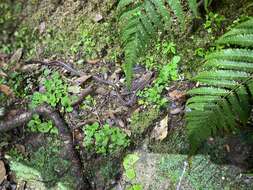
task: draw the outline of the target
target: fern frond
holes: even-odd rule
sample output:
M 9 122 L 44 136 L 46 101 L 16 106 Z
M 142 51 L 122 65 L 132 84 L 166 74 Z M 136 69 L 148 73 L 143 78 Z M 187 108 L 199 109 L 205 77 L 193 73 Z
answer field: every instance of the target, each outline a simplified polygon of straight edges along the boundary
M 194 16 L 197 17 L 198 16 L 197 5 L 197 0 L 188 0 L 188 2 L 189 6 L 192 11 Z
M 187 111 L 186 115 L 188 136 L 191 146 L 191 153 L 194 153 L 201 143 L 210 136 L 217 134 L 217 132 L 222 130 L 229 131 L 234 130 L 238 124 L 245 124 L 249 117 L 251 109 L 253 90 L 253 51 L 247 48 L 252 46 L 253 42 L 253 38 L 249 37 L 251 28 L 253 30 L 253 19 L 241 24 L 220 38 L 217 42 L 219 44 L 238 45 L 241 49 L 229 48 L 214 52 L 206 56 L 206 62 L 203 67 L 201 72 L 193 79 L 199 82 L 200 86 L 189 91 L 188 94 L 192 96 L 187 102 Z M 245 39 L 247 35 L 249 38 Z
M 207 12 L 208 12 L 208 8 L 212 2 L 214 0 L 204 0 L 204 7 L 206 11 Z
M 132 70 L 133 65 L 137 62 L 139 57 L 143 54 L 148 46 L 151 40 L 157 37 L 158 31 L 163 31 L 165 27 L 169 25 L 171 21 L 171 17 L 170 12 L 172 11 L 177 18 L 183 29 L 185 25 L 185 16 L 180 0 L 120 0 L 117 8 L 119 13 L 120 36 L 125 53 L 125 62 L 124 66 L 127 82 L 128 87 L 130 87 L 133 73 Z M 194 15 L 197 15 L 197 11 L 196 0 L 189 0 L 190 6 Z M 170 9 L 166 6 L 169 5 Z
M 181 4 L 179 0 L 168 0 L 168 2 L 171 8 L 181 24 L 182 28 L 186 27 L 185 26 L 185 21 L 184 17 L 185 17 Z

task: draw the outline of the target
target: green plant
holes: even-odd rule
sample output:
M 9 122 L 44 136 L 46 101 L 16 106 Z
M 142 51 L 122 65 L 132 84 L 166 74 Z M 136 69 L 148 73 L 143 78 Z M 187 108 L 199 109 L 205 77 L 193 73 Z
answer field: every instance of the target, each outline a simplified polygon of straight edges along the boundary
M 204 28 L 207 29 L 208 33 L 211 33 L 215 28 L 217 31 L 217 28 L 220 28 L 222 23 L 225 19 L 226 18 L 222 15 L 220 15 L 217 13 L 209 12 L 206 16 L 206 20 L 204 24 Z
M 27 125 L 29 130 L 33 132 L 47 133 L 54 134 L 58 134 L 58 130 L 55 126 L 54 128 L 52 121 L 48 121 L 44 122 L 41 121 L 39 115 L 35 114 L 36 115 L 33 115 L 32 121 L 31 119 Z
M 206 11 L 207 12 L 208 12 L 208 8 L 211 4 L 213 1 L 214 0 L 204 0 L 204 7 Z
M 22 3 L 20 2 L 16 2 L 14 3 L 10 0 L 1 0 L 0 5 L 0 29 L 1 27 L 0 34 L 0 49 L 4 51 L 5 52 L 10 53 L 10 49 L 9 49 L 11 45 L 7 45 L 8 37 L 13 34 L 12 33 L 13 29 L 15 29 L 19 20 L 20 20 L 19 15 L 22 9 Z
M 8 150 L 6 155 L 7 155 L 13 158 L 18 161 L 21 161 L 27 158 L 16 148 L 14 147 L 12 148 L 11 148 Z
M 247 48 L 253 48 L 253 32 L 252 28 L 253 24 L 253 18 L 238 25 L 219 39 L 218 39 L 217 44 L 233 46 L 234 47 L 215 51 L 206 56 L 206 62 L 203 67 L 201 72 L 193 79 L 201 85 L 191 90 L 187 93 L 192 96 L 187 102 L 187 111 L 186 115 L 188 134 L 192 152 L 195 152 L 201 143 L 210 136 L 217 134 L 220 130 L 229 131 L 236 130 L 236 125 L 245 125 L 250 115 L 251 105 L 250 107 L 253 91 L 253 82 L 252 78 L 253 66 L 253 51 Z
M 151 48 L 151 51 L 147 52 L 145 56 L 143 56 L 140 60 L 140 64 L 144 65 L 146 69 L 151 70 L 157 71 L 161 70 L 161 69 L 163 65 L 161 64 L 157 64 L 157 62 L 167 62 L 168 59 L 171 59 L 171 56 L 175 55 L 177 50 L 176 49 L 176 45 L 174 42 L 164 41 L 163 41 L 159 38 L 158 38 L 156 43 L 155 43 L 153 48 Z
M 148 46 L 151 40 L 158 36 L 158 31 L 163 31 L 170 23 L 170 12 L 166 5 L 168 4 L 173 12 L 176 16 L 181 24 L 181 28 L 184 29 L 185 27 L 184 11 L 183 11 L 180 0 L 169 0 L 165 2 L 161 0 L 140 0 L 136 1 L 132 0 L 121 0 L 118 5 L 119 19 L 120 31 L 120 35 L 125 54 L 125 60 L 124 69 L 126 76 L 127 85 L 130 86 L 132 78 L 132 69 L 134 64 L 137 60 L 140 55 L 144 52 Z M 197 0 L 188 0 L 190 8 L 193 12 L 194 16 L 197 16 Z
M 127 135 L 118 128 L 116 127 L 111 127 L 107 124 L 106 124 L 101 127 L 100 127 L 98 123 L 94 123 L 91 125 L 84 125 L 83 129 L 85 136 L 83 144 L 89 151 L 94 151 L 98 154 L 106 155 L 107 154 L 112 154 L 116 153 L 123 148 L 127 147 L 128 146 L 130 141 L 128 140 Z
M 43 81 L 43 85 L 45 88 L 45 92 L 43 93 L 39 92 L 35 92 L 32 97 L 32 101 L 31 106 L 34 107 L 44 103 L 47 103 L 53 107 L 56 107 L 57 104 L 61 104 L 61 105 L 67 112 L 71 112 L 73 109 L 71 106 L 71 100 L 68 94 L 67 88 L 68 88 L 67 84 L 66 84 L 62 81 L 58 72 L 54 72 L 51 76 L 50 79 L 47 79 Z M 44 72 L 45 75 L 48 75 L 49 73 Z
M 152 87 L 150 88 L 146 88 L 142 91 L 138 92 L 138 96 L 142 98 L 142 99 L 139 100 L 139 104 L 146 105 L 152 104 L 159 107 L 163 107 L 167 102 L 167 99 L 162 97 L 162 93 L 165 88 L 168 84 L 168 81 L 178 80 L 178 75 L 177 64 L 179 63 L 180 59 L 180 57 L 178 56 L 174 56 L 171 62 L 167 64 L 162 67 L 157 78 L 154 82 Z
M 123 166 L 125 171 L 125 174 L 128 180 L 130 180 L 130 181 L 136 178 L 136 174 L 135 169 L 134 167 L 136 162 L 139 160 L 139 156 L 135 154 L 129 154 L 124 158 L 123 162 Z M 142 186 L 139 184 L 131 184 L 131 186 L 126 189 L 128 190 L 142 190 Z
M 84 101 L 83 102 L 81 106 L 82 109 L 91 109 L 95 107 L 96 105 L 96 101 L 91 95 L 87 95 L 89 96 L 86 96 Z
M 164 42 L 162 45 L 163 49 L 162 47 L 162 53 L 165 54 L 170 54 L 170 53 L 174 55 L 176 54 L 176 44 L 172 42 Z
M 195 51 L 194 55 L 201 57 L 205 57 L 206 53 L 205 49 L 203 48 L 197 48 Z

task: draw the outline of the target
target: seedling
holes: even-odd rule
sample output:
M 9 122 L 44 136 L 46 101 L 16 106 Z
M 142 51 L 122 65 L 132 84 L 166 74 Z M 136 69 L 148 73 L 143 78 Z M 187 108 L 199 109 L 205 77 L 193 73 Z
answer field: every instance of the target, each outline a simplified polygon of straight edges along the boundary
M 66 84 L 62 81 L 58 72 L 54 72 L 56 73 L 53 73 L 50 79 L 46 79 L 43 83 L 43 85 L 45 88 L 45 92 L 43 93 L 39 92 L 35 92 L 32 97 L 32 101 L 31 106 L 34 107 L 35 107 L 41 104 L 46 103 L 52 106 L 52 107 L 56 107 L 57 104 L 60 104 L 67 112 L 71 112 L 73 109 L 71 106 L 71 101 L 68 95 L 67 88 L 67 84 Z
M 52 121 L 48 121 L 42 122 L 39 117 L 39 115 L 35 114 L 32 119 L 27 125 L 29 130 L 33 132 L 47 133 L 54 134 L 58 134 L 58 130 L 55 126 L 54 128 Z
M 117 153 L 120 150 L 128 146 L 130 142 L 126 134 L 118 128 L 116 127 L 110 127 L 109 124 L 104 124 L 101 128 L 97 122 L 90 125 L 84 125 L 83 130 L 85 135 L 83 145 L 91 152 L 97 152 L 95 153 L 104 155 Z

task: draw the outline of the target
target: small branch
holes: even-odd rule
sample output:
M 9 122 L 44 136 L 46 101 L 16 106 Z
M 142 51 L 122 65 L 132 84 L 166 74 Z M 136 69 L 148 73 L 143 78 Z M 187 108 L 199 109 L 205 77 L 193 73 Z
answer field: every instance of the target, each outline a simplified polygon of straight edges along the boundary
M 94 88 L 92 84 L 91 86 L 90 86 L 85 89 L 81 91 L 80 95 L 79 95 L 77 100 L 70 105 L 74 107 L 76 106 L 83 102 L 84 98 L 88 95 L 92 93 L 94 90 Z
M 178 184 L 176 190 L 180 190 L 181 186 L 182 180 L 186 171 L 186 169 L 188 165 L 187 161 L 184 161 L 184 167 L 182 173 L 180 177 L 180 179 Z
M 50 119 L 58 129 L 60 138 L 63 142 L 64 144 L 63 148 L 66 149 L 62 152 L 64 152 L 64 158 L 65 158 L 71 161 L 72 163 L 73 172 L 77 174 L 76 179 L 78 180 L 79 184 L 79 185 L 83 185 L 85 179 L 83 178 L 82 169 L 82 163 L 80 159 L 80 157 L 75 150 L 72 139 L 72 135 L 71 131 L 69 131 L 68 127 L 58 113 L 48 106 L 44 105 L 43 105 L 36 108 L 13 117 L 11 120 L 5 121 L 1 121 L 0 124 L 0 132 L 6 132 L 11 130 L 20 126 L 22 126 L 30 120 L 31 120 L 33 115 L 37 114 L 47 119 Z
M 127 106 L 129 107 L 133 106 L 136 102 L 137 97 L 137 93 L 138 91 L 143 89 L 150 81 L 150 79 L 146 81 L 145 81 L 135 90 L 134 91 L 132 95 L 128 101 L 125 100 L 120 93 L 118 87 L 113 83 L 109 81 L 103 79 L 97 76 L 91 76 L 92 79 L 97 82 L 108 85 L 112 86 L 115 90 L 116 91 L 116 95 L 119 101 L 123 106 Z M 58 66 L 62 67 L 68 71 L 73 75 L 76 76 L 81 77 L 85 74 L 81 72 L 80 72 L 75 69 L 70 65 L 60 61 L 55 61 L 47 62 L 34 60 L 30 60 L 25 62 L 27 64 L 40 64 L 50 66 Z M 150 77 L 151 79 L 151 76 Z

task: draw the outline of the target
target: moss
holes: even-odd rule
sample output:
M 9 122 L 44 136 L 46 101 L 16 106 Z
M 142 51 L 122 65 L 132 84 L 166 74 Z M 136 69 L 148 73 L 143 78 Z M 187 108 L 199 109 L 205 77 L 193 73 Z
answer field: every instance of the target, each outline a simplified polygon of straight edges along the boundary
M 190 187 L 190 189 L 223 189 L 229 188 L 230 189 L 250 189 L 249 185 L 242 181 L 243 177 L 238 177 L 241 175 L 239 170 L 232 167 L 227 166 L 217 165 L 211 162 L 209 157 L 201 155 L 202 156 L 194 156 L 191 160 L 190 167 L 187 167 L 187 169 L 182 182 L 182 187 Z M 161 176 L 165 177 L 169 177 L 174 187 L 177 185 L 183 170 L 184 165 L 184 161 L 187 160 L 187 155 L 175 155 L 171 154 L 163 157 L 157 167 L 159 172 Z
M 71 189 L 74 188 L 74 183 L 75 181 L 69 171 L 70 165 L 69 161 L 62 159 L 60 155 L 61 153 L 61 142 L 55 138 L 48 137 L 47 140 L 48 145 L 42 146 L 36 151 L 31 150 L 30 153 L 29 158 L 22 156 L 19 154 L 13 154 L 13 151 L 8 154 L 9 156 L 11 170 L 15 172 L 16 177 L 18 181 L 28 180 L 31 184 L 34 181 L 41 182 L 41 180 L 46 188 L 51 188 L 59 185 L 58 183 L 64 184 L 64 185 Z M 29 152 L 29 146 L 28 149 Z
M 147 110 L 143 111 L 136 111 L 132 114 L 131 118 L 131 122 L 130 124 L 133 135 L 139 135 L 143 134 L 148 127 L 150 127 L 159 116 L 159 109 L 155 108 L 151 107 L 153 108 L 147 108 Z
M 188 152 L 189 145 L 185 129 L 181 126 L 176 126 L 176 128 L 169 133 L 165 141 L 160 142 L 154 141 L 154 142 L 152 141 L 149 145 L 149 149 L 153 151 L 151 152 L 164 153 L 176 154 L 175 153 L 187 154 Z

